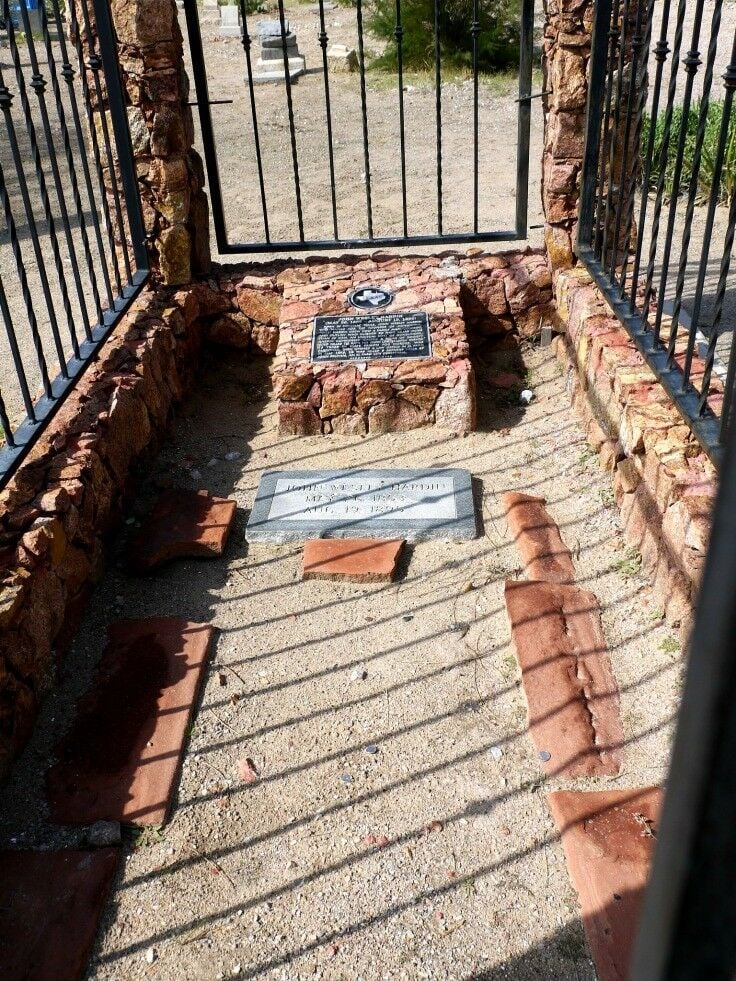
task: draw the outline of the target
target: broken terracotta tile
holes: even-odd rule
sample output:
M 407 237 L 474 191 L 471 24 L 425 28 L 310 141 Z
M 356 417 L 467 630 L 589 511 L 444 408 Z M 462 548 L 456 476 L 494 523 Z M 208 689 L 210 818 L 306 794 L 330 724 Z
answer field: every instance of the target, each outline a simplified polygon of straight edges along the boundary
M 619 713 L 618 687 L 610 663 L 603 634 L 598 603 L 594 595 L 575 586 L 544 582 L 506 581 L 505 598 L 528 707 L 530 733 L 546 772 L 570 777 L 600 774 L 617 775 L 623 756 L 623 733 Z
M 651 787 L 623 791 L 579 792 L 560 791 L 549 794 L 549 804 L 561 836 L 571 879 L 579 896 L 584 926 L 600 981 L 624 981 L 629 975 L 629 967 L 641 905 L 653 855 L 662 797 L 661 789 Z
M 100 917 L 114 878 L 119 852 L 115 847 L 91 851 L 12 851 L 0 853 L 0 960 L 2 978 L 41 981 L 76 981 L 83 976 L 93 945 Z
M 381 582 L 393 580 L 398 562 L 404 546 L 404 540 L 380 540 L 364 538 L 354 539 L 317 539 L 309 540 L 305 543 L 303 557 L 303 579 L 348 580 L 359 582 Z
M 110 626 L 108 643 L 91 691 L 80 701 L 72 728 L 56 747 L 57 763 L 48 771 L 47 782 L 51 819 L 57 823 L 86 824 L 101 820 L 157 825 L 166 821 L 174 794 L 188 728 L 207 661 L 213 628 L 174 617 L 121 621 Z
M 532 580 L 566 583 L 574 583 L 575 571 L 570 552 L 562 541 L 558 527 L 547 511 L 544 498 L 508 491 L 502 497 L 508 524 L 524 564 L 527 576 Z
M 176 558 L 192 557 L 211 558 L 223 553 L 235 516 L 237 502 L 211 496 L 208 492 L 172 489 L 162 494 L 131 546 L 131 565 L 134 570 L 143 572 Z

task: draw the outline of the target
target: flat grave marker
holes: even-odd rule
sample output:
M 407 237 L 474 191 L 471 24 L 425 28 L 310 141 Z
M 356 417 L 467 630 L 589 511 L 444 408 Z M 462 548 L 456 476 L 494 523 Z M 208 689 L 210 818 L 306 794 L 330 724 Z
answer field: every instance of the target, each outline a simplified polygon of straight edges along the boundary
M 447 540 L 469 540 L 478 536 L 470 472 L 461 469 L 391 470 L 355 469 L 351 470 L 318 470 L 274 471 L 263 474 L 246 530 L 246 539 L 250 542 L 286 543 L 303 541 L 308 538 L 400 538 L 410 541 L 434 539 Z
M 312 340 L 311 360 L 316 363 L 346 361 L 365 362 L 376 359 L 380 360 L 391 359 L 405 360 L 432 357 L 432 347 L 428 316 L 424 311 L 398 312 L 367 315 L 351 314 L 336 316 L 315 316 Z

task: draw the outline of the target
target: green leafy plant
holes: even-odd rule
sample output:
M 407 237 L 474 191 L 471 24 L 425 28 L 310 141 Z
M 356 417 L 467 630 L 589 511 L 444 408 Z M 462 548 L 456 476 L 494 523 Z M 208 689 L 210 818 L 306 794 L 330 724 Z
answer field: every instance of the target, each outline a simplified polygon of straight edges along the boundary
M 654 123 L 653 154 L 649 178 L 649 190 L 655 189 L 664 172 L 664 189 L 667 195 L 686 193 L 693 170 L 693 161 L 701 109 L 701 104 L 697 102 L 691 106 L 686 120 L 681 106 L 675 106 L 672 113 L 669 141 L 665 145 L 665 112 L 659 112 Z M 698 175 L 698 193 L 701 201 L 710 194 L 714 178 L 723 109 L 723 103 L 717 100 L 709 103 L 706 114 L 701 159 Z M 725 147 L 719 199 L 723 203 L 729 203 L 736 190 L 736 126 L 731 125 Z M 653 123 L 651 117 L 644 113 L 640 143 L 643 169 Z M 682 170 L 678 188 L 674 186 L 676 160 L 682 127 L 686 126 Z
M 486 73 L 505 68 L 518 62 L 519 42 L 520 0 L 480 0 L 479 9 L 478 63 L 480 71 Z M 427 70 L 434 65 L 435 52 L 434 21 L 435 0 L 405 0 L 402 4 L 402 57 L 404 66 L 411 70 Z M 473 47 L 470 27 L 473 21 L 473 0 L 443 0 L 440 13 L 440 31 L 443 69 L 471 70 L 473 63 Z M 395 0 L 375 0 L 367 22 L 372 33 L 389 41 L 386 51 L 372 62 L 371 68 L 395 70 L 397 66 L 397 47 L 394 35 L 395 25 Z
M 626 578 L 633 578 L 640 574 L 642 563 L 642 555 L 634 548 L 630 547 L 625 550 L 624 556 L 620 560 L 615 563 L 614 568 Z

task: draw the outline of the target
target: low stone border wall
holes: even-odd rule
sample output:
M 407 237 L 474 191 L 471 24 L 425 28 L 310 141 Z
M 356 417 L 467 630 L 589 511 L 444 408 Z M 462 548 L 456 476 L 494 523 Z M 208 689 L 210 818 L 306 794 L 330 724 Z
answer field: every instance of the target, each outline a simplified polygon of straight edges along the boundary
M 27 740 L 43 693 L 53 684 L 58 661 L 74 635 L 91 589 L 104 567 L 105 542 L 122 517 L 122 505 L 134 471 L 152 457 L 168 425 L 173 407 L 191 386 L 203 340 L 235 347 L 251 355 L 273 355 L 278 344 L 281 297 L 285 272 L 303 263 L 275 263 L 214 270 L 210 281 L 179 288 L 159 288 L 142 294 L 0 497 L 0 777 Z M 481 338 L 492 335 L 502 340 L 512 332 L 536 329 L 539 315 L 548 310 L 552 295 L 551 281 L 542 252 L 489 256 L 456 256 L 464 274 L 466 301 L 476 303 L 470 325 Z
M 191 385 L 201 343 L 203 318 L 212 317 L 223 305 L 223 297 L 207 285 L 198 285 L 176 292 L 172 289 L 143 293 L 118 328 L 7 487 L 0 494 L 0 776 L 23 745 L 31 729 L 41 695 L 53 682 L 58 660 L 76 630 L 88 596 L 104 565 L 104 540 L 120 521 L 124 496 L 134 469 L 153 455 L 169 421 L 173 405 L 180 400 Z
M 694 604 L 705 561 L 712 509 L 717 490 L 716 470 L 691 433 L 667 395 L 585 271 L 578 267 L 555 274 L 556 311 L 568 331 L 557 340 L 559 361 L 567 369 L 572 405 L 583 424 L 590 446 L 599 454 L 601 466 L 612 474 L 615 499 L 620 508 L 626 542 L 641 554 L 642 566 L 653 581 L 655 601 L 670 624 L 680 628 L 681 639 L 686 642 L 691 628 Z M 720 383 L 714 379 L 711 398 L 715 404 L 720 397 Z M 694 377 L 702 371 L 702 363 L 694 363 Z

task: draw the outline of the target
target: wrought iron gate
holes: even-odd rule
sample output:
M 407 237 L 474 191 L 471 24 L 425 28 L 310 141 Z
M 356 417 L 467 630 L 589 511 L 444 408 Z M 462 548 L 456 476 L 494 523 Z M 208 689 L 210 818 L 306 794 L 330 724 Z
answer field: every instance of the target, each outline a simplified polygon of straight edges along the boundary
M 294 88 L 289 71 L 284 0 L 277 1 L 285 79 L 268 87 L 273 99 L 283 102 L 289 121 L 289 163 L 269 172 L 263 153 L 252 52 L 252 28 L 244 0 L 238 0 L 242 25 L 243 65 L 249 108 L 247 124 L 254 154 L 255 173 L 238 170 L 241 181 L 258 181 L 257 229 L 249 240 L 230 241 L 227 216 L 233 214 L 233 203 L 225 201 L 211 105 L 227 104 L 232 112 L 232 100 L 220 98 L 222 91 L 210 92 L 197 0 L 184 0 L 190 51 L 213 220 L 218 249 L 221 254 L 315 251 L 383 246 L 432 245 L 525 239 L 527 230 L 534 5 L 534 0 L 522 0 L 519 55 L 518 112 L 516 130 L 515 219 L 511 228 L 485 228 L 479 205 L 483 189 L 493 185 L 499 173 L 481 169 L 480 156 L 479 84 L 480 0 L 474 0 L 472 21 L 467 25 L 472 53 L 472 121 L 462 153 L 472 185 L 472 215 L 463 228 L 453 228 L 453 216 L 447 212 L 445 169 L 448 153 L 443 147 L 443 73 L 441 23 L 442 0 L 435 0 L 432 44 L 434 55 L 434 114 L 422 151 L 434 156 L 433 182 L 422 187 L 422 219 L 429 209 L 437 213 L 433 231 L 425 234 L 412 229 L 420 215 L 408 204 L 407 141 L 407 111 L 402 53 L 403 34 L 401 0 L 396 0 L 394 33 L 397 56 L 396 84 L 390 97 L 397 112 L 395 172 L 400 180 L 400 201 L 389 223 L 377 223 L 374 206 L 383 189 L 372 170 L 372 144 L 366 90 L 366 53 L 363 0 L 355 0 L 358 83 L 355 95 L 355 140 L 361 140 L 363 173 L 341 181 L 336 173 L 333 110 L 327 52 L 329 38 L 326 27 L 325 0 L 318 0 L 314 25 L 321 50 L 322 104 L 325 114 L 324 132 L 320 139 L 322 162 L 319 200 L 325 217 L 315 235 L 305 221 L 301 154 L 303 147 L 295 115 Z M 340 204 L 358 195 L 364 198 L 366 235 L 341 235 Z M 284 210 L 287 183 L 293 192 L 292 235 L 275 234 L 272 220 L 276 210 Z
M 733 101 L 736 88 L 736 33 L 721 29 L 724 0 L 707 3 L 710 23 L 703 23 L 707 0 L 661 0 L 596 0 L 577 252 L 646 360 L 709 455 L 718 463 L 733 414 L 736 383 L 736 312 L 732 305 L 731 259 L 736 225 L 736 127 Z

